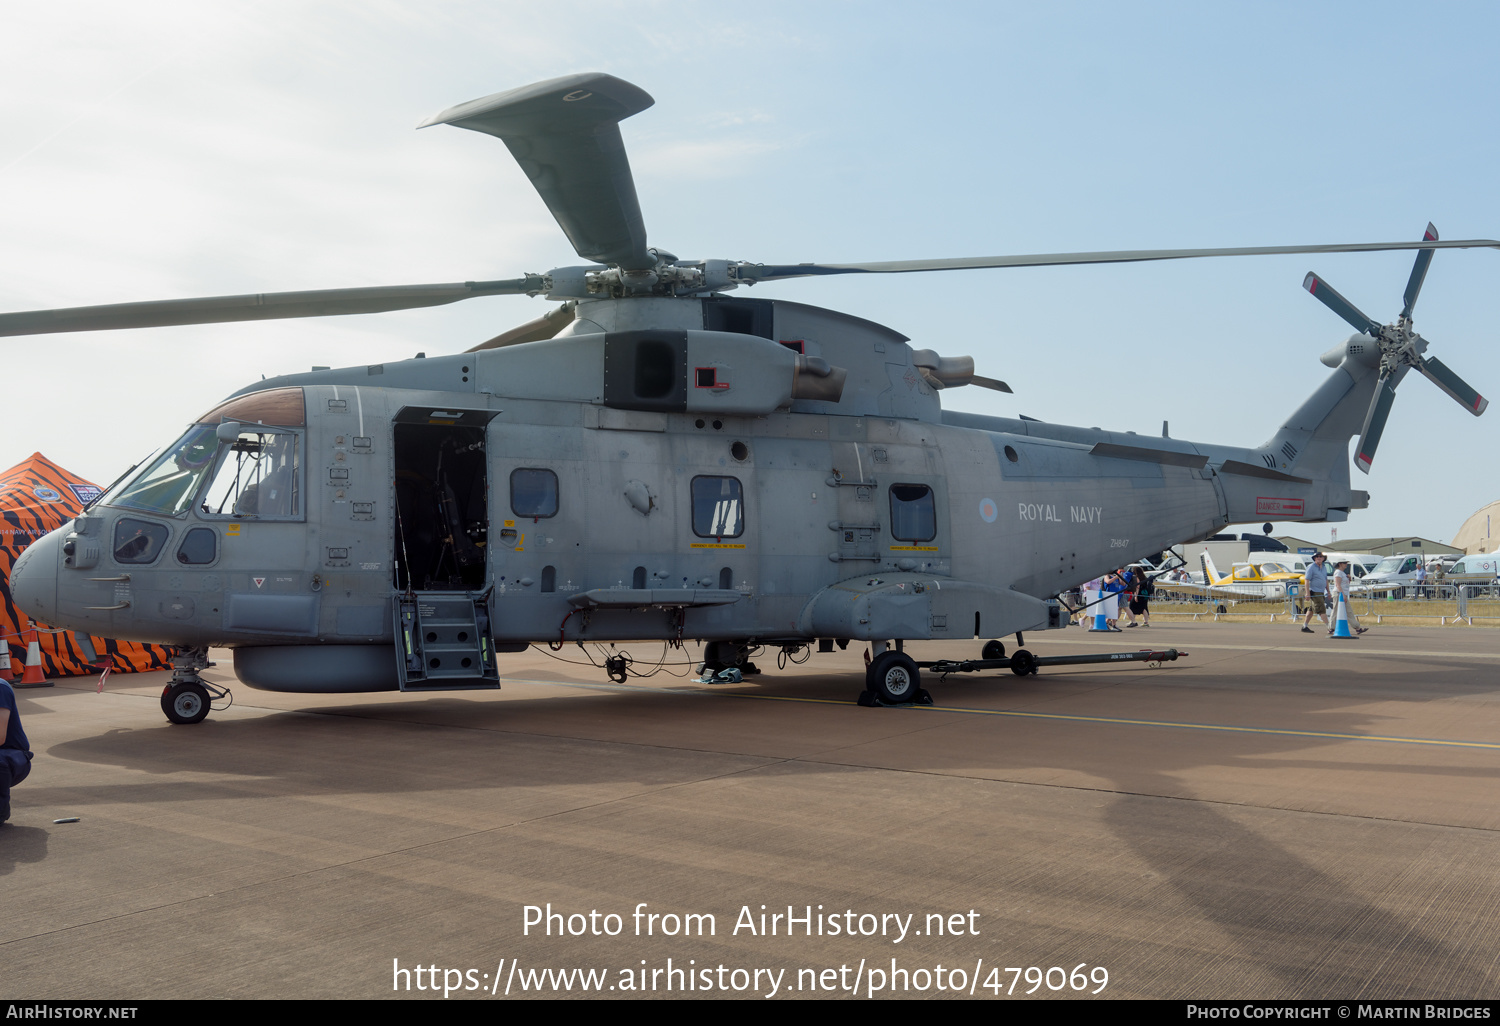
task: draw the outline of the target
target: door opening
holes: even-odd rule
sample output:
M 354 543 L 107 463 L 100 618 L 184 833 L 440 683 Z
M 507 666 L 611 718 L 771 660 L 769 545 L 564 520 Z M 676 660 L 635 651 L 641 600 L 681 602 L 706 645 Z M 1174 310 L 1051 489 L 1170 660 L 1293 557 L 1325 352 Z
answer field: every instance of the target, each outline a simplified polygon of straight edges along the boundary
M 484 425 L 396 423 L 394 429 L 396 587 L 403 591 L 476 591 L 485 585 L 488 518 Z

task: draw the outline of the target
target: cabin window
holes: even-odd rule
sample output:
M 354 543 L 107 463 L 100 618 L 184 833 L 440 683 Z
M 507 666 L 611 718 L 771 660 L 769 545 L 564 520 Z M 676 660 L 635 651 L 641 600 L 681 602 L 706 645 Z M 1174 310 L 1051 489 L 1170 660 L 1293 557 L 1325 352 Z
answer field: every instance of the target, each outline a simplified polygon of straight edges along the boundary
M 247 426 L 233 442 L 223 448 L 216 470 L 200 505 L 201 512 L 213 516 L 271 518 L 296 518 L 301 514 L 298 448 L 298 435 L 291 433 L 273 432 L 263 428 Z
M 126 517 L 122 517 L 115 525 L 113 548 L 113 559 L 119 564 L 144 565 L 155 562 L 167 541 L 169 532 L 166 526 L 158 523 Z
M 199 527 L 188 531 L 177 552 L 177 559 L 181 564 L 200 565 L 212 563 L 216 559 L 217 535 L 215 529 Z
M 929 486 L 917 484 L 897 484 L 890 487 L 891 525 L 891 536 L 898 540 L 916 542 L 931 541 L 936 535 L 936 517 L 933 493 Z
M 696 536 L 713 538 L 738 537 L 743 533 L 744 519 L 741 483 L 734 477 L 700 476 L 691 481 L 693 529 Z
M 511 503 L 514 514 L 520 517 L 547 518 L 556 516 L 559 506 L 558 479 L 553 471 L 545 469 L 521 468 L 513 471 L 511 475 Z

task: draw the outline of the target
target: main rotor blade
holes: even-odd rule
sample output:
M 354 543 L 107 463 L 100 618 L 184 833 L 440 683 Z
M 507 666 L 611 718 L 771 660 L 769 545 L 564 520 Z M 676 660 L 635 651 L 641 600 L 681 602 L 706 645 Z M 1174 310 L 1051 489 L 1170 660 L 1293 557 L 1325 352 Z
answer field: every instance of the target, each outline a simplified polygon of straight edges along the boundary
M 1482 415 L 1489 402 L 1437 358 L 1420 358 L 1415 368 L 1456 401 L 1476 416 Z
M 535 293 L 547 290 L 543 277 L 532 275 L 515 280 L 355 288 L 212 297 L 90 306 L 0 314 L 0 336 L 117 329 L 370 313 L 443 305 L 480 296 Z
M 1418 251 L 1411 275 L 1404 293 L 1404 305 L 1400 316 L 1404 320 L 1409 320 L 1435 251 L 1427 247 Z M 1438 241 L 1438 233 L 1434 225 L 1429 221 L 1424 237 L 1424 241 Z
M 970 384 L 1005 393 L 1014 393 L 1009 385 L 1002 381 L 978 375 L 973 375 L 968 382 Z
M 656 261 L 647 251 L 646 232 L 618 122 L 651 106 L 655 100 L 640 88 L 607 74 L 587 73 L 553 79 L 470 101 L 442 111 L 417 127 L 446 124 L 499 137 L 511 151 L 581 258 L 631 269 L 650 269 Z
M 1382 326 L 1362 312 L 1313 272 L 1309 272 L 1305 277 L 1303 286 L 1313 295 L 1359 331 L 1374 337 L 1379 335 Z
M 558 307 L 529 322 L 524 323 L 467 350 L 470 353 L 553 338 L 575 318 L 577 300 L 569 300 Z
M 1382 374 L 1380 378 L 1365 419 L 1356 451 L 1355 464 L 1363 472 L 1368 474 L 1394 399 L 1395 387 L 1392 374 Z
M 1195 249 L 1177 249 L 1064 253 L 842 264 L 803 263 L 788 265 L 760 264 L 743 262 L 736 265 L 738 280 L 746 283 L 810 276 L 862 273 L 897 273 L 950 270 L 1137 262 L 1223 256 L 1341 253 L 1432 248 L 1500 248 L 1500 240 L 1479 239 L 1442 242 L 1407 242 Z

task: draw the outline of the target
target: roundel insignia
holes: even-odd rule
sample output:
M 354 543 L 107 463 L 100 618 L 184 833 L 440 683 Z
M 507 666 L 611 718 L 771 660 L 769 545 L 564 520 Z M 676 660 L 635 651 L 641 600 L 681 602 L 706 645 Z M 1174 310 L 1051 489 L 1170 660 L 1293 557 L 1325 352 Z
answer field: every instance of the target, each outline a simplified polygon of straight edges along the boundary
M 562 98 L 564 102 L 571 102 L 586 99 L 592 95 L 592 91 L 582 90 L 576 90 L 563 96 Z
M 33 489 L 33 494 L 38 498 L 46 502 L 56 502 L 60 501 L 61 497 L 60 493 L 50 488 L 44 487 L 37 487 Z
M 989 498 L 985 498 L 980 501 L 979 508 L 979 513 L 982 520 L 987 523 L 994 523 L 998 515 L 998 510 L 994 501 Z

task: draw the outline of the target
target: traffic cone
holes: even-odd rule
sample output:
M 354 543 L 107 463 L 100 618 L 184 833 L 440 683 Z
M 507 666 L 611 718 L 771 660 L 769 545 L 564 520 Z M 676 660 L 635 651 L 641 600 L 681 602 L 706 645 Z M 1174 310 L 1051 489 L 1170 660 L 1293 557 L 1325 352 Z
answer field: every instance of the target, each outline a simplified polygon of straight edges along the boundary
M 1099 632 L 1109 632 L 1109 630 L 1102 593 L 1091 592 L 1090 594 L 1096 596 L 1096 613 L 1093 626 L 1089 630 L 1090 633 Z
M 1333 632 L 1330 636 L 1336 638 L 1352 638 L 1356 636 L 1350 631 L 1347 610 L 1347 602 L 1344 595 L 1340 594 L 1337 607 L 1335 625 Z
M 16 679 L 14 671 L 12 667 L 8 641 L 0 638 L 0 679 L 8 683 Z
M 43 687 L 52 686 L 46 680 L 42 670 L 38 634 L 34 622 L 30 626 L 26 661 L 22 678 L 14 686 L 19 687 Z

